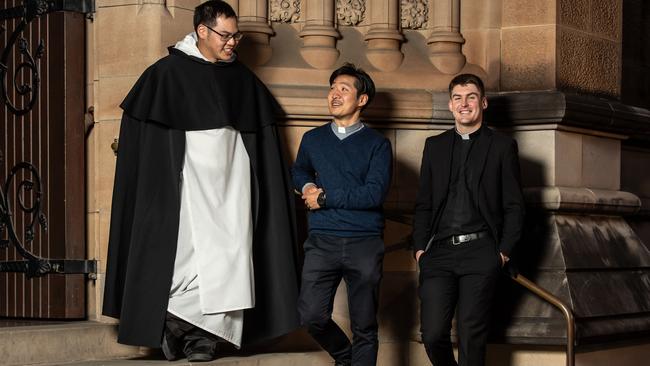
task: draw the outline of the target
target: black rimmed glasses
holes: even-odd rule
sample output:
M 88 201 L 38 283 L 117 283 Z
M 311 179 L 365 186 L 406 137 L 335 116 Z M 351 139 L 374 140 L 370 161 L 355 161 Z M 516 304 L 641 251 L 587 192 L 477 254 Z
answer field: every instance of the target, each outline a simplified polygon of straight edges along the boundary
M 227 42 L 231 39 L 233 39 L 237 42 L 241 40 L 243 36 L 243 33 L 241 32 L 223 34 L 208 26 L 204 24 L 203 24 L 206 28 L 220 36 L 223 42 Z

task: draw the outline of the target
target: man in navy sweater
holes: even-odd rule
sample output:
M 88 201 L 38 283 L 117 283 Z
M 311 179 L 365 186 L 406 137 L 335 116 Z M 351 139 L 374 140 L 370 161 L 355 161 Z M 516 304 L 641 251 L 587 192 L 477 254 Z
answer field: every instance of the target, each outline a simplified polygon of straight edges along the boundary
M 364 71 L 351 64 L 346 64 L 333 72 L 329 80 L 328 108 L 333 118 L 332 122 L 307 132 L 303 137 L 292 172 L 295 188 L 300 191 L 309 211 L 309 236 L 304 244 L 305 256 L 298 307 L 302 323 L 307 325 L 309 333 L 335 360 L 337 365 L 375 365 L 378 351 L 377 322 L 378 293 L 382 270 L 384 247 L 382 236 L 384 225 L 382 205 L 390 185 L 392 159 L 390 142 L 382 135 L 361 123 L 359 119 L 362 111 L 373 99 L 375 92 L 374 83 Z M 334 296 L 341 279 L 346 281 L 353 339 L 351 343 L 338 325 L 331 318 Z

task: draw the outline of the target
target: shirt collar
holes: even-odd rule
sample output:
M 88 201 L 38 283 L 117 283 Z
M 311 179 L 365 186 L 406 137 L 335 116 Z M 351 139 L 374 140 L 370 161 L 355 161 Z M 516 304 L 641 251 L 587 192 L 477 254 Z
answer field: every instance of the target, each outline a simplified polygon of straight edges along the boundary
M 461 134 L 455 127 L 454 129 L 457 136 L 463 140 L 473 140 L 480 136 L 483 126 L 480 127 L 480 128 L 473 132 L 468 134 Z

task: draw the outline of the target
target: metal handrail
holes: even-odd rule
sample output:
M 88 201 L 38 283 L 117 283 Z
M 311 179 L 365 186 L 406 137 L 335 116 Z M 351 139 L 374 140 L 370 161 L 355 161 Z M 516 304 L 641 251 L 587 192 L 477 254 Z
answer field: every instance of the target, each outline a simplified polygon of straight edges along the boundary
M 560 299 L 520 274 L 517 274 L 512 277 L 513 280 L 551 304 L 560 310 L 563 314 L 565 318 L 567 326 L 566 363 L 567 366 L 575 366 L 575 351 L 574 347 L 575 343 L 575 320 L 572 309 Z

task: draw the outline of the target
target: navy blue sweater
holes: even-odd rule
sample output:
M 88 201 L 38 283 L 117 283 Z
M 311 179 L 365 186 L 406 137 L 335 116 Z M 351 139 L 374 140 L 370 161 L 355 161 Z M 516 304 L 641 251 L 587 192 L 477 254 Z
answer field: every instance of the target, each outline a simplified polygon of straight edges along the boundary
M 334 134 L 329 123 L 304 133 L 292 173 L 294 185 L 299 192 L 306 183 L 314 183 L 326 192 L 326 207 L 309 212 L 309 232 L 345 237 L 372 236 L 382 234 L 384 223 L 382 205 L 389 189 L 392 167 L 391 143 L 382 135 L 370 128 L 366 127 L 342 140 Z

